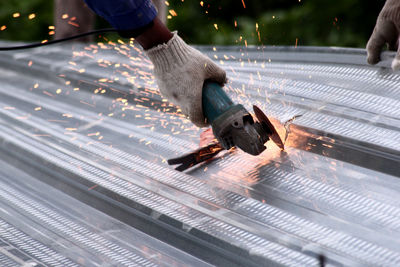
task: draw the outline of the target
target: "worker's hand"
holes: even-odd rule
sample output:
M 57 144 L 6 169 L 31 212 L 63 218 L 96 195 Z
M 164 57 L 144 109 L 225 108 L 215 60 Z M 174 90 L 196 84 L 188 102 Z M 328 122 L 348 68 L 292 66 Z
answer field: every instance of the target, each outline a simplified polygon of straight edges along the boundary
M 167 43 L 156 46 L 146 51 L 148 56 L 154 65 L 154 73 L 160 90 L 163 96 L 167 98 L 175 104 L 179 106 L 184 114 L 197 126 L 203 127 L 208 125 L 203 115 L 202 104 L 202 88 L 205 80 L 211 80 L 223 85 L 226 81 L 226 72 L 218 66 L 210 59 L 199 51 L 188 45 L 174 32 L 173 36 Z
M 376 25 L 372 34 L 367 44 L 367 49 L 368 57 L 367 59 L 369 64 L 377 64 L 380 60 L 380 55 L 383 47 L 387 42 L 390 50 L 397 50 L 397 54 L 392 63 L 392 69 L 396 70 L 400 69 L 400 51 L 399 47 L 400 27 L 400 0 L 387 0 L 383 8 L 378 17 Z

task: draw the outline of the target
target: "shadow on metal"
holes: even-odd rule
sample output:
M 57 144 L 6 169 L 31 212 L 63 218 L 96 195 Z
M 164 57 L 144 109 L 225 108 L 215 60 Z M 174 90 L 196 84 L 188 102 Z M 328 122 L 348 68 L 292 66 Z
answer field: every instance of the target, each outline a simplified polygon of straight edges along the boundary
M 291 146 L 300 149 L 320 155 L 346 162 L 366 168 L 391 175 L 400 176 L 400 150 L 394 150 L 369 143 L 347 138 L 343 136 L 339 136 L 314 129 L 307 128 L 295 125 L 290 125 L 290 133 L 288 137 L 288 142 L 290 142 Z

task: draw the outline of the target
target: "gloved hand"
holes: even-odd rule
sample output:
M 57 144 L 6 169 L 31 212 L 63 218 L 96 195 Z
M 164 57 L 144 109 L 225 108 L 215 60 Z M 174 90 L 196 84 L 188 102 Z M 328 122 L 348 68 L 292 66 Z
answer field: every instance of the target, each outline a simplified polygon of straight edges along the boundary
M 214 62 L 199 51 L 188 45 L 174 32 L 172 37 L 166 44 L 161 44 L 146 51 L 148 56 L 154 65 L 154 72 L 161 94 L 180 107 L 183 113 L 198 127 L 204 127 L 208 125 L 204 117 L 202 107 L 202 89 L 204 81 L 208 79 L 218 83 L 222 85 L 226 83 L 226 72 L 218 66 Z
M 378 17 L 376 25 L 372 34 L 367 44 L 367 49 L 368 57 L 367 59 L 369 64 L 377 64 L 380 60 L 380 54 L 383 46 L 387 43 L 389 44 L 389 50 L 397 50 L 397 54 L 392 63 L 392 69 L 396 70 L 400 69 L 400 51 L 399 47 L 400 27 L 400 0 L 387 0 L 383 8 Z

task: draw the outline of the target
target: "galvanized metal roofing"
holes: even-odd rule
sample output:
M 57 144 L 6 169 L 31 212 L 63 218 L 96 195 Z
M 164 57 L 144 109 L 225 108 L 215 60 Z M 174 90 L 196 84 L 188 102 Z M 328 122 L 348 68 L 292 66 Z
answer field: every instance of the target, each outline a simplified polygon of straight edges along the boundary
M 165 160 L 186 153 L 198 147 L 200 131 L 178 113 L 175 107 L 159 95 L 152 74 L 152 66 L 140 50 L 128 43 L 86 45 L 77 44 L 48 47 L 16 52 L 2 52 L 0 58 L 0 202 L 0 259 L 2 266 L 25 262 L 33 262 L 53 266 L 82 265 L 155 265 L 174 266 L 189 265 L 272 266 L 319 266 L 318 255 L 323 254 L 330 266 L 398 266 L 400 262 L 400 115 L 400 74 L 390 71 L 390 58 L 394 53 L 385 53 L 383 62 L 374 67 L 365 64 L 365 50 L 334 48 L 247 47 L 198 47 L 227 70 L 229 79 L 226 89 L 234 101 L 244 104 L 248 109 L 254 103 L 273 118 L 283 138 L 287 130 L 286 149 L 283 153 L 273 143 L 267 143 L 268 150 L 255 158 L 237 150 L 227 151 L 215 159 L 183 173 L 176 172 Z

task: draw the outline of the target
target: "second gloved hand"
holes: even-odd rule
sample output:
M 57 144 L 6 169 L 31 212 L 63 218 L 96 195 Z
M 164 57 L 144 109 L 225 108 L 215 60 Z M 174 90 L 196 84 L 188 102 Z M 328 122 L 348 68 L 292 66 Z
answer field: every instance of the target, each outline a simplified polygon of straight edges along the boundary
M 174 36 L 165 44 L 159 45 L 146 51 L 148 56 L 154 65 L 154 72 L 161 94 L 180 107 L 183 112 L 196 126 L 203 127 L 208 125 L 204 117 L 202 107 L 202 88 L 205 80 L 211 80 L 223 85 L 226 81 L 226 72 L 218 66 L 210 59 L 199 51 L 188 45 L 174 31 Z
M 387 0 L 383 8 L 378 17 L 376 25 L 372 34 L 367 44 L 368 63 L 373 64 L 377 64 L 380 60 L 380 54 L 383 47 L 388 42 L 390 50 L 397 50 L 397 54 L 395 58 L 392 63 L 392 69 L 396 70 L 400 69 L 400 51 L 399 47 L 400 27 L 400 0 Z

